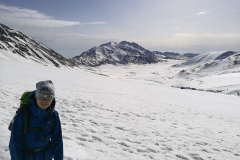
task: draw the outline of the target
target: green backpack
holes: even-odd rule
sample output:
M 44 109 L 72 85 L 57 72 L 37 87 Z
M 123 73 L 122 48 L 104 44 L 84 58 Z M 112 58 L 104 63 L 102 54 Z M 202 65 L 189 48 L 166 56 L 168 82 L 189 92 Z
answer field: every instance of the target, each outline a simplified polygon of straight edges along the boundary
M 24 92 L 21 97 L 20 100 L 20 106 L 17 110 L 15 115 L 11 121 L 8 127 L 9 130 L 12 131 L 14 120 L 17 114 L 22 110 L 24 110 L 26 114 L 23 114 L 27 116 L 24 116 L 24 134 L 28 133 L 27 132 L 27 129 L 30 122 L 31 116 L 30 109 L 30 105 L 31 99 L 30 99 L 32 91 L 26 91 L 28 92 Z

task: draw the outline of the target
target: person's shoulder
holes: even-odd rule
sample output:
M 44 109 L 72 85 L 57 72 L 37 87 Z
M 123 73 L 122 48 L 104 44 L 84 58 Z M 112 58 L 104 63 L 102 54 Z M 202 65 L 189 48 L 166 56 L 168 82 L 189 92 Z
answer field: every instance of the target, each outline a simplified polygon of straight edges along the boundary
M 53 109 L 52 112 L 56 114 L 57 113 L 58 115 L 58 111 L 55 109 Z
M 16 112 L 15 117 L 15 119 L 19 119 L 17 120 L 22 119 L 23 119 L 25 113 L 25 109 L 22 107 L 23 108 L 19 107 Z
M 54 109 L 52 112 L 53 115 L 57 117 L 59 116 L 58 113 L 58 111 Z
M 20 105 L 20 106 L 17 110 L 17 115 L 19 115 L 23 114 L 27 111 L 30 110 L 30 105 Z

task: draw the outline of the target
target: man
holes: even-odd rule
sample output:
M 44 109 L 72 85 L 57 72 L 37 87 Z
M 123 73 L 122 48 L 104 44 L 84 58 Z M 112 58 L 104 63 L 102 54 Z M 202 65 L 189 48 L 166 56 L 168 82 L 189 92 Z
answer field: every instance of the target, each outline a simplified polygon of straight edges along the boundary
M 31 92 L 28 97 L 30 101 L 29 105 L 25 108 L 29 107 L 29 111 L 27 113 L 27 109 L 21 109 L 18 114 L 14 117 L 9 146 L 11 157 L 12 160 L 52 160 L 53 157 L 56 160 L 63 160 L 63 145 L 62 136 L 61 123 L 59 118 L 58 113 L 55 109 L 55 92 L 53 84 L 51 80 L 41 81 L 36 84 L 36 90 Z M 26 115 L 31 114 L 27 124 L 27 129 L 25 129 L 26 125 Z

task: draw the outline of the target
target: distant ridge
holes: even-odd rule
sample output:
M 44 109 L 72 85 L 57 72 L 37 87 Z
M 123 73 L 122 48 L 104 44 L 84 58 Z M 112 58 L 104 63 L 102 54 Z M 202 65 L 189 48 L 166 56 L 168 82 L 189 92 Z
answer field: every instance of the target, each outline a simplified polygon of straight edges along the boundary
M 38 63 L 43 65 L 59 67 L 59 68 L 66 67 L 77 67 L 82 65 L 89 66 L 98 66 L 106 64 L 114 64 L 112 65 L 121 64 L 123 65 L 128 64 L 146 64 L 157 63 L 165 59 L 188 59 L 196 55 L 187 56 L 172 52 L 166 52 L 162 53 L 158 51 L 153 52 L 148 50 L 136 43 L 132 42 L 123 41 L 119 43 L 114 42 L 110 42 L 103 44 L 98 47 L 94 47 L 84 52 L 78 56 L 68 59 L 53 50 L 40 42 L 35 40 L 19 31 L 18 31 L 0 23 L 0 50 L 2 50 L 0 57 L 5 57 L 10 55 L 6 53 L 12 53 L 16 56 L 19 56 L 26 61 L 31 62 Z
M 156 63 L 160 61 L 160 59 L 152 52 L 148 50 L 147 50 L 138 44 L 133 42 L 121 41 L 123 42 L 118 43 L 114 42 L 110 42 L 105 44 L 103 44 L 98 47 L 94 47 L 88 51 L 84 52 L 80 55 L 73 58 L 78 65 L 82 64 L 92 66 L 98 66 L 104 64 L 126 64 L 130 63 L 137 64 L 145 64 Z
M 53 50 L 49 48 L 40 42 L 37 41 L 27 36 L 21 32 L 14 29 L 12 29 L 0 23 L 0 49 L 7 51 L 11 51 L 11 52 L 19 55 L 29 60 L 34 61 L 41 64 L 59 67 L 74 67 L 75 65 L 72 60 L 67 59 Z
M 193 73 L 198 73 L 205 72 L 203 73 L 220 72 L 218 73 L 227 72 L 240 72 L 240 52 L 230 51 L 214 51 L 212 52 L 208 52 L 200 54 L 192 58 L 185 62 L 180 65 L 182 67 L 187 66 L 188 68 L 187 70 L 181 71 L 180 75 L 187 75 Z

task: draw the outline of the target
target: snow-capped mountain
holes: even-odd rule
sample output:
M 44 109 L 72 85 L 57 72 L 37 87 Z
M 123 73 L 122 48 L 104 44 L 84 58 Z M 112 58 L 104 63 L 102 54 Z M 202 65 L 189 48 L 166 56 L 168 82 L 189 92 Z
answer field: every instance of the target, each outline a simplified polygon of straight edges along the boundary
M 170 59 L 183 60 L 187 60 L 199 54 L 193 53 L 187 53 L 181 54 L 173 52 L 165 52 L 153 51 L 154 54 L 159 57 L 165 59 Z
M 67 59 L 42 43 L 26 35 L 21 32 L 11 28 L 5 25 L 0 23 L 0 48 L 2 51 L 0 57 L 7 59 L 13 59 L 9 53 L 13 53 L 19 57 L 26 62 L 37 63 L 45 65 L 60 67 L 77 67 L 81 65 L 90 66 L 97 66 L 105 64 L 130 64 L 128 63 L 137 64 L 145 64 L 156 63 L 162 60 L 162 59 L 167 57 L 162 57 L 144 48 L 136 43 L 132 42 L 132 43 L 125 41 L 119 42 L 121 43 L 111 42 L 98 46 L 100 47 L 95 47 L 71 59 Z
M 183 59 L 187 60 L 193 57 L 198 55 L 199 54 L 193 53 L 187 53 L 181 54 L 173 52 L 165 52 L 153 51 L 154 54 L 162 58 L 167 59 Z
M 184 53 L 182 56 L 191 58 L 197 56 L 199 54 L 197 53 Z
M 160 55 L 162 55 L 166 57 L 173 57 L 180 56 L 180 54 L 179 53 L 171 52 L 165 52 L 153 51 L 153 53 Z
M 46 46 L 40 42 L 36 41 L 24 34 L 19 31 L 10 28 L 0 23 L 0 49 L 4 50 L 6 52 L 5 55 L 1 55 L 5 57 L 10 51 L 23 57 L 28 60 L 37 62 L 44 65 L 47 65 L 59 67 L 73 67 L 74 65 L 73 61 L 68 59 L 67 59 L 53 50 Z
M 82 53 L 82 54 L 73 58 L 76 62 L 78 64 L 82 64 L 92 66 L 98 66 L 104 64 L 126 64 L 130 63 L 137 64 L 143 64 L 156 63 L 160 61 L 158 57 L 152 52 L 148 50 L 144 49 L 144 48 L 137 44 L 132 42 L 132 43 L 125 41 L 123 41 L 119 43 L 114 42 L 110 42 L 105 44 L 103 44 L 98 47 L 94 47 L 87 51 Z
M 175 66 L 183 69 L 179 72 L 177 77 L 181 79 L 181 80 L 173 86 L 183 89 L 189 89 L 219 93 L 219 92 L 227 94 L 240 95 L 239 81 L 240 65 L 240 52 L 230 51 L 215 51 L 213 52 L 208 52 L 200 54 L 185 62 L 179 65 L 175 65 Z
M 232 72 L 236 70 L 239 70 L 240 66 L 240 52 L 230 51 L 215 51 L 213 52 L 208 52 L 200 54 L 183 63 L 182 66 L 188 66 L 190 67 L 188 72 L 193 72 L 197 73 L 204 72 L 210 72 L 214 71 L 214 72 L 218 71 L 220 72 L 224 72 L 229 71 L 227 72 Z

